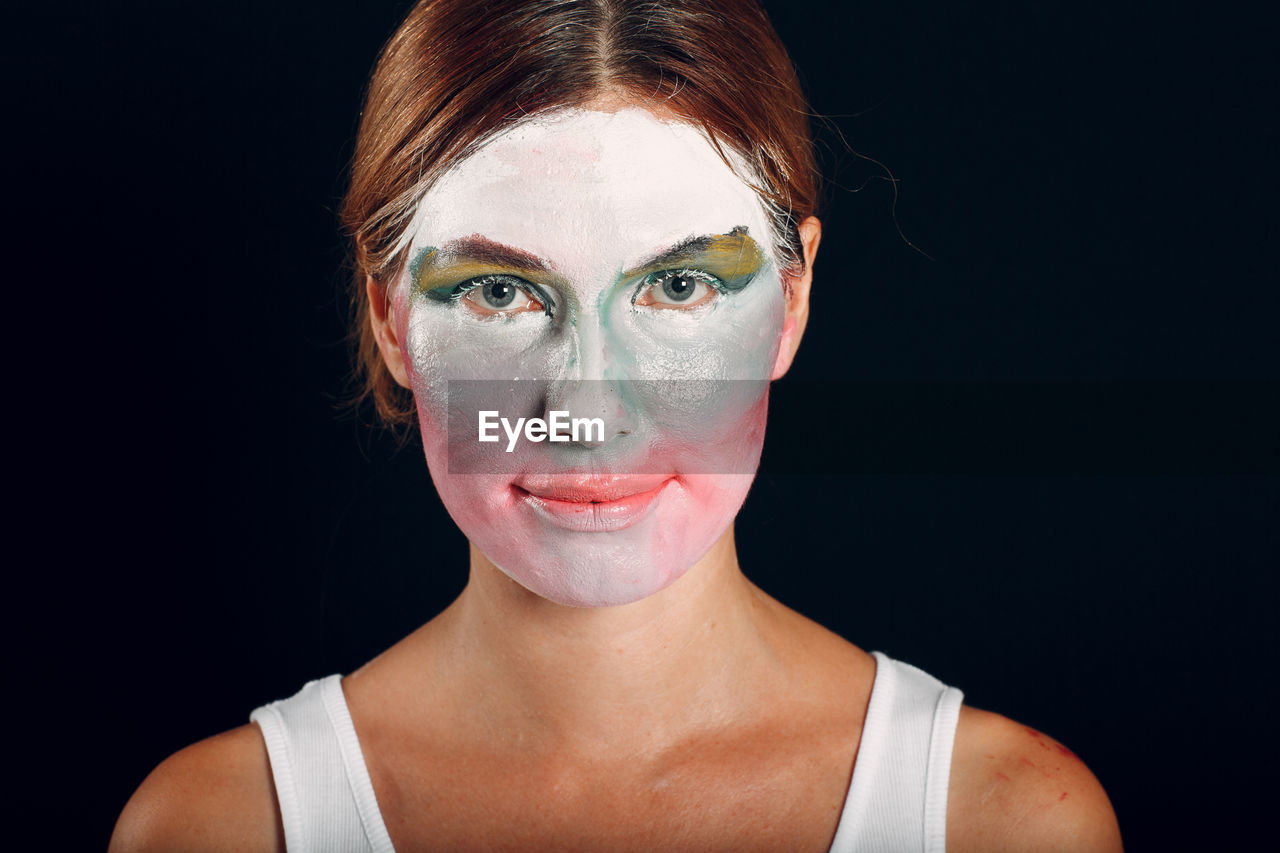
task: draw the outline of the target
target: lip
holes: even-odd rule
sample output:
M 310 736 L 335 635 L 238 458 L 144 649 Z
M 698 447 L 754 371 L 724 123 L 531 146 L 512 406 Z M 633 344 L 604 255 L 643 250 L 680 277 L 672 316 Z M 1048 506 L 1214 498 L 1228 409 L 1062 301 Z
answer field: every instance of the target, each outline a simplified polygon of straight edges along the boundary
M 609 532 L 629 528 L 648 514 L 668 485 L 675 482 L 675 476 L 625 476 L 605 477 L 585 475 L 560 475 L 552 477 L 526 478 L 512 485 L 515 492 L 534 512 L 553 525 L 576 532 Z

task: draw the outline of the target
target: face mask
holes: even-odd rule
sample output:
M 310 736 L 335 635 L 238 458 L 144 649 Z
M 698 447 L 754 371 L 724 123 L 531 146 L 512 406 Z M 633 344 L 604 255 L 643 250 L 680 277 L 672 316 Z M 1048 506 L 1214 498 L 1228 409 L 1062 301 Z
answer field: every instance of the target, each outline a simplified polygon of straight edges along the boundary
M 768 386 L 783 329 L 785 301 L 769 218 L 757 196 L 694 128 L 632 108 L 614 113 L 566 109 L 521 124 L 491 140 L 443 176 L 422 199 L 409 232 L 408 265 L 391 293 L 430 472 L 447 509 L 464 533 L 495 565 L 527 589 L 558 603 L 581 606 L 622 605 L 651 595 L 685 574 L 728 528 L 745 498 L 762 450 Z

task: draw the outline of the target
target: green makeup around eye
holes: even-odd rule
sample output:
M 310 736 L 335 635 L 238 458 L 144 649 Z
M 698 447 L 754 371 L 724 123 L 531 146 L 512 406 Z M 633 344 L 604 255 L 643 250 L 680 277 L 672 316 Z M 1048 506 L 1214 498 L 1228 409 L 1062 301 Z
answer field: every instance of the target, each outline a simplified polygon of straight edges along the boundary
M 437 258 L 438 249 L 434 247 L 424 247 L 417 252 L 410 262 L 408 267 L 411 290 L 414 295 L 429 293 L 430 284 L 424 285 L 424 272 L 433 267 Z

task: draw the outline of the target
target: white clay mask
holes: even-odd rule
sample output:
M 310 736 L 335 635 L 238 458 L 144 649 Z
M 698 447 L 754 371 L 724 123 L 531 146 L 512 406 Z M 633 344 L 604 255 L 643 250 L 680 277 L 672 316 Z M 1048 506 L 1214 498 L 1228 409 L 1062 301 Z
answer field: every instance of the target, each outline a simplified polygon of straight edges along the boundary
M 758 196 L 694 128 L 633 108 L 615 113 L 564 109 L 523 123 L 494 138 L 443 176 L 422 199 L 410 230 L 407 269 L 394 285 L 393 303 L 431 475 L 449 512 L 470 540 L 509 577 L 549 600 L 576 606 L 617 606 L 651 595 L 684 574 L 726 530 L 747 494 L 763 441 L 767 393 L 784 323 L 784 296 L 769 218 Z M 509 422 L 562 416 L 598 420 L 600 429 L 585 438 L 557 442 L 528 439 L 482 443 L 476 428 L 480 409 L 496 411 Z

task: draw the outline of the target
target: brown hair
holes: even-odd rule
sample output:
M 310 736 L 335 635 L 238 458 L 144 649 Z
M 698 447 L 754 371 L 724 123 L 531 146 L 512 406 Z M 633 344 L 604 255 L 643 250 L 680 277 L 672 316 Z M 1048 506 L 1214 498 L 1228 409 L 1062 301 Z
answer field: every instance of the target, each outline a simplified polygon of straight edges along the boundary
M 657 108 L 704 131 L 723 158 L 728 147 L 752 168 L 751 182 L 775 220 L 775 248 L 785 267 L 796 271 L 804 264 L 796 224 L 816 211 L 819 179 L 812 151 L 808 108 L 789 57 L 760 5 L 748 0 L 420 0 L 384 48 L 371 77 L 341 219 L 354 244 L 353 327 L 361 398 L 371 396 L 383 421 L 396 425 L 412 424 L 413 396 L 394 381 L 380 356 L 372 330 L 365 281 L 368 276 L 384 288 L 400 274 L 406 258 L 401 239 L 423 194 L 437 178 L 496 134 L 529 117 L 555 108 L 581 106 L 608 95 Z

